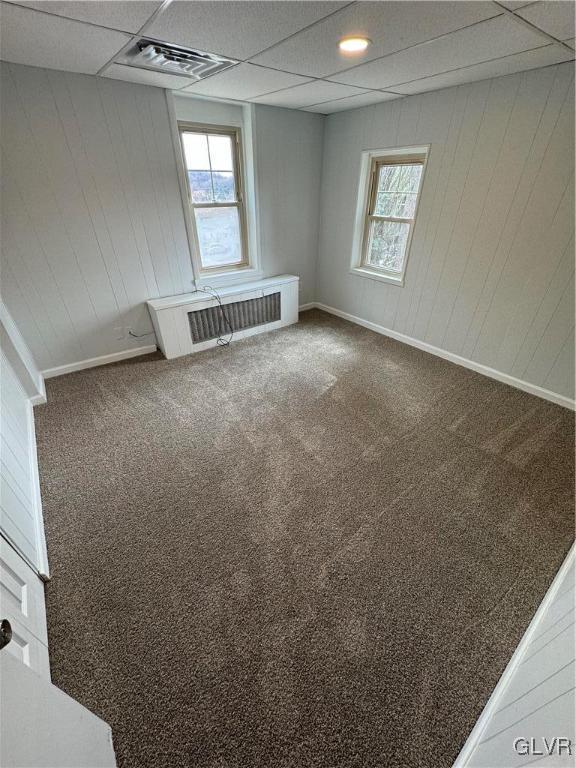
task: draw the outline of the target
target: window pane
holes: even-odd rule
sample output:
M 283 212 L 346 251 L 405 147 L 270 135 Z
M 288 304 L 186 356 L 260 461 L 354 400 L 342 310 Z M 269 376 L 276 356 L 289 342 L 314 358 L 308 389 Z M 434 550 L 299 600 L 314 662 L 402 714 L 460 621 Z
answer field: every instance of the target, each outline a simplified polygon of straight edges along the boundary
M 229 172 L 215 172 L 212 174 L 212 178 L 215 200 L 217 202 L 235 202 L 236 200 L 234 177 L 233 173 Z
M 211 173 L 204 171 L 195 171 L 189 170 L 188 175 L 193 203 L 209 203 L 214 202 L 211 177 Z
M 374 215 L 408 218 L 414 218 L 417 199 L 418 189 L 423 166 L 419 164 L 412 164 L 408 165 L 398 165 L 380 166 L 377 192 L 374 211 Z
M 205 268 L 237 264 L 242 261 L 242 254 L 239 219 L 239 213 L 237 207 L 227 207 L 225 208 L 196 208 L 195 213 L 202 265 Z
M 211 166 L 212 170 L 229 171 L 233 171 L 232 142 L 231 137 L 227 136 L 209 135 L 209 149 Z
M 210 166 L 208 150 L 208 138 L 205 134 L 189 133 L 183 133 L 183 143 L 187 169 L 198 170 L 210 170 Z
M 401 273 L 403 265 L 405 251 L 410 227 L 408 223 L 381 221 L 372 221 L 366 259 L 368 264 L 392 272 Z

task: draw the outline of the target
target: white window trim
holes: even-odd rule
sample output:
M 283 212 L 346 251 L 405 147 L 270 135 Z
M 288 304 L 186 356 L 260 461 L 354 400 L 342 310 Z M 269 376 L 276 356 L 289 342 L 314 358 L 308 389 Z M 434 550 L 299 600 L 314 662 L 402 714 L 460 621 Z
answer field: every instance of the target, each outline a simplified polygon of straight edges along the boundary
M 409 258 L 414 228 L 416 223 L 430 145 L 363 150 L 361 160 L 356 213 L 355 217 L 350 272 L 355 275 L 403 287 Z M 398 276 L 368 266 L 363 263 L 364 240 L 366 231 L 366 220 L 370 200 L 372 163 L 376 158 L 385 157 L 399 157 L 404 155 L 408 156 L 423 155 L 423 169 L 418 189 L 417 203 L 406 246 L 402 272 Z
M 192 288 L 199 288 L 203 286 L 222 287 L 248 281 L 260 280 L 264 275 L 260 265 L 260 235 L 256 180 L 256 157 L 253 126 L 254 105 L 243 105 L 243 121 L 230 121 L 229 128 L 240 129 L 242 138 L 242 154 L 241 158 L 244 184 L 248 265 L 240 268 L 230 268 L 217 272 L 209 273 L 199 268 L 199 252 L 195 224 L 192 220 L 192 212 L 188 202 L 189 198 L 189 189 L 178 125 L 178 119 L 173 95 L 169 90 L 165 92 L 177 169 L 181 200 L 193 272 Z M 208 127 L 222 124 L 208 119 L 197 122 Z
M 203 265 L 201 256 L 195 212 L 195 207 L 210 207 L 194 204 L 191 193 L 190 184 L 187 177 L 187 206 L 191 222 L 195 246 L 193 254 L 197 274 L 207 278 L 232 272 L 245 271 L 251 267 L 248 243 L 248 229 L 246 211 L 246 202 L 244 190 L 244 161 L 242 134 L 240 126 L 228 126 L 178 121 L 178 128 L 182 159 L 186 176 L 186 164 L 183 143 L 183 133 L 205 133 L 209 135 L 221 135 L 230 137 L 233 145 L 233 164 L 236 201 L 230 204 L 237 208 L 239 220 L 240 244 L 242 259 L 239 263 L 224 265 L 217 267 L 207 267 Z

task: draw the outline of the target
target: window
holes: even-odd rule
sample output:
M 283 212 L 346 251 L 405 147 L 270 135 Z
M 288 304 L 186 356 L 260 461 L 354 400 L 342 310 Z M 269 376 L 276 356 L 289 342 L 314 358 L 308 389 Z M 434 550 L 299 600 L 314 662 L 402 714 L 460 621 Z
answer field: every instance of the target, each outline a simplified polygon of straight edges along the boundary
M 241 168 L 240 129 L 208 126 L 197 126 L 181 123 L 179 127 L 188 185 L 189 198 L 198 246 L 201 271 L 219 272 L 248 266 L 246 239 L 246 229 Z
M 361 181 L 361 198 L 357 214 L 354 255 L 352 268 L 354 272 L 402 285 L 423 176 L 427 148 L 412 149 L 364 153 Z

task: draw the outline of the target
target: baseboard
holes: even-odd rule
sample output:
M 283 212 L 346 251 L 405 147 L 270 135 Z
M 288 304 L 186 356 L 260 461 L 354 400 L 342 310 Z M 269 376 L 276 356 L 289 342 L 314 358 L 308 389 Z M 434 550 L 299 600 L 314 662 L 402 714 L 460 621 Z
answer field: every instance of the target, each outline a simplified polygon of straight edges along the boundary
M 535 634 L 549 607 L 553 601 L 568 571 L 572 567 L 576 554 L 576 544 L 573 544 L 547 592 L 534 615 L 532 620 L 516 649 L 479 718 L 454 763 L 452 768 L 465 768 L 470 757 L 481 740 L 482 733 L 489 722 L 493 714 L 498 710 L 500 701 L 521 662 L 526 650 Z
M 471 360 L 447 351 L 443 349 L 343 311 L 320 302 L 309 302 L 299 306 L 299 312 L 317 308 L 376 332 L 440 357 L 447 360 L 541 398 L 572 410 L 576 410 L 576 402 L 572 399 Z M 148 345 L 140 347 L 85 360 L 74 363 L 45 370 L 41 372 L 44 378 L 49 378 L 66 374 L 84 369 L 107 364 L 156 351 L 156 345 Z M 44 396 L 37 396 L 32 399 L 33 406 L 47 401 Z
M 156 351 L 156 345 L 147 345 L 101 356 L 80 361 L 70 364 L 60 366 L 44 370 L 42 373 L 45 379 L 63 375 L 89 368 L 100 366 L 151 353 Z
M 45 394 L 40 394 L 42 395 L 36 395 L 30 398 L 30 402 L 33 407 L 37 405 L 43 404 L 47 402 L 47 398 Z
M 421 340 L 414 338 L 332 307 L 315 301 L 310 305 L 304 305 L 308 308 L 315 307 L 329 313 L 342 318 L 366 328 L 435 355 L 511 386 L 572 410 L 576 410 L 576 402 L 572 399 L 471 360 L 437 347 Z

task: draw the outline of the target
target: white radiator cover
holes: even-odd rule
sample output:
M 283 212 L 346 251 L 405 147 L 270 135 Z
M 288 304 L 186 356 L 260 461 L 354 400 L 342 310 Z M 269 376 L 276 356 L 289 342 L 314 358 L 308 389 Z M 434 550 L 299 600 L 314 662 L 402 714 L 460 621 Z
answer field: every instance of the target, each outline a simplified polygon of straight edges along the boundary
M 198 291 L 191 293 L 152 300 L 147 302 L 159 346 L 166 358 L 170 359 L 200 351 L 217 345 L 217 338 L 193 344 L 188 313 L 217 305 L 216 300 L 206 293 Z M 280 292 L 281 314 L 280 320 L 234 332 L 234 340 L 280 328 L 298 322 L 299 277 L 292 275 L 282 275 L 217 290 L 223 305 L 262 297 Z

